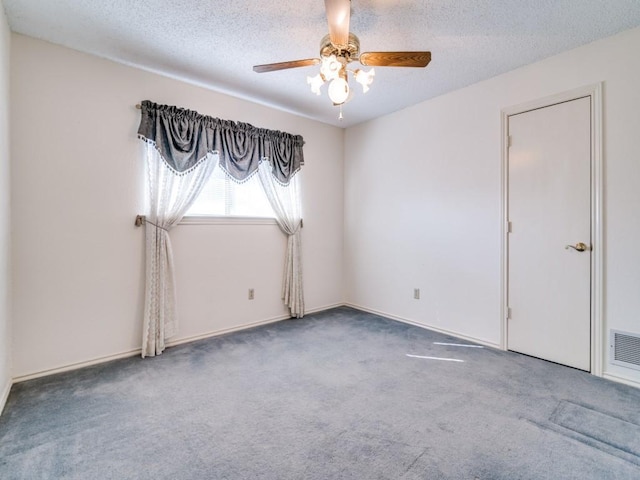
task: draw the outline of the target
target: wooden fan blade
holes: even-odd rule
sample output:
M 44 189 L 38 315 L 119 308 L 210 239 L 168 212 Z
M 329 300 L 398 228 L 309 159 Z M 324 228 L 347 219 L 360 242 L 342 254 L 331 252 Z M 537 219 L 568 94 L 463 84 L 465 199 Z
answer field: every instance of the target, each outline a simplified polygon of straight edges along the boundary
M 285 69 L 301 67 L 316 65 L 320 63 L 320 59 L 316 58 L 311 58 L 313 59 L 308 59 L 275 63 L 259 65 L 253 66 L 253 70 L 258 73 L 262 73 L 275 71 Z
M 426 52 L 418 51 L 416 52 L 366 52 L 360 54 L 359 60 L 362 65 L 369 66 L 413 67 L 426 67 L 431 60 L 431 52 Z
M 331 43 L 336 46 L 347 46 L 349 38 L 350 8 L 350 0 L 325 0 L 325 6 Z

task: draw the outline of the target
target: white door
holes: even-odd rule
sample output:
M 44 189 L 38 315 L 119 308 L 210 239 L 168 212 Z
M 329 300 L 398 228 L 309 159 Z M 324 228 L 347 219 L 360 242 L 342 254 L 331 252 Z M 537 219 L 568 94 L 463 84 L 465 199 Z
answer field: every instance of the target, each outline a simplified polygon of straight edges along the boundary
M 510 223 L 508 239 L 508 303 L 510 311 L 507 335 L 508 349 L 588 371 L 590 367 L 591 299 L 591 118 L 591 97 L 584 97 L 507 117 L 511 145 L 508 151 L 508 218 Z

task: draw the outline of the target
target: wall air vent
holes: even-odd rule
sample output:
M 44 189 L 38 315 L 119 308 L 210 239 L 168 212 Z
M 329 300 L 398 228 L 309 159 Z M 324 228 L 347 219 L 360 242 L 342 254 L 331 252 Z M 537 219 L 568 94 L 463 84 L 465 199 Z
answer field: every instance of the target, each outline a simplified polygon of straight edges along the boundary
M 613 364 L 640 370 L 640 334 L 636 334 L 611 329 L 610 332 L 610 362 Z

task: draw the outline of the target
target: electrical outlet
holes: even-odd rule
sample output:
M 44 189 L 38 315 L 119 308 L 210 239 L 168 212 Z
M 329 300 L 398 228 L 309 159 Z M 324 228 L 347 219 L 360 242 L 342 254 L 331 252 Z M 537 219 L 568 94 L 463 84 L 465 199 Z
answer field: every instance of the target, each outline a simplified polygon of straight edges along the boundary
M 249 300 L 253 300 L 254 298 L 254 289 L 252 288 L 251 287 L 248 291 L 248 298 Z
M 420 299 L 420 289 L 416 288 L 414 288 L 414 299 Z

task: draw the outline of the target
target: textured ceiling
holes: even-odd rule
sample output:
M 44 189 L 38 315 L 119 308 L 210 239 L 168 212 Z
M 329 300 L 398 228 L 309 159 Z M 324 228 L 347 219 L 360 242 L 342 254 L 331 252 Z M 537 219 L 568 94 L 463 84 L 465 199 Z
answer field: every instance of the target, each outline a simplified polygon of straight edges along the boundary
M 427 50 L 432 51 L 432 61 L 426 69 L 377 67 L 375 81 L 366 96 L 358 87 L 353 98 L 344 108 L 344 120 L 338 121 L 338 109 L 332 106 L 324 86 L 322 96 L 312 95 L 306 82 L 307 75 L 315 75 L 320 69 L 316 66 L 259 74 L 252 72 L 252 65 L 317 57 L 321 38 L 327 33 L 323 0 L 4 0 L 6 13 L 13 31 L 124 63 L 164 74 L 339 126 L 346 127 L 377 117 L 575 47 L 640 25 L 640 0 L 438 0 L 420 1 L 398 0 L 352 0 L 351 31 L 360 37 L 362 51 Z

